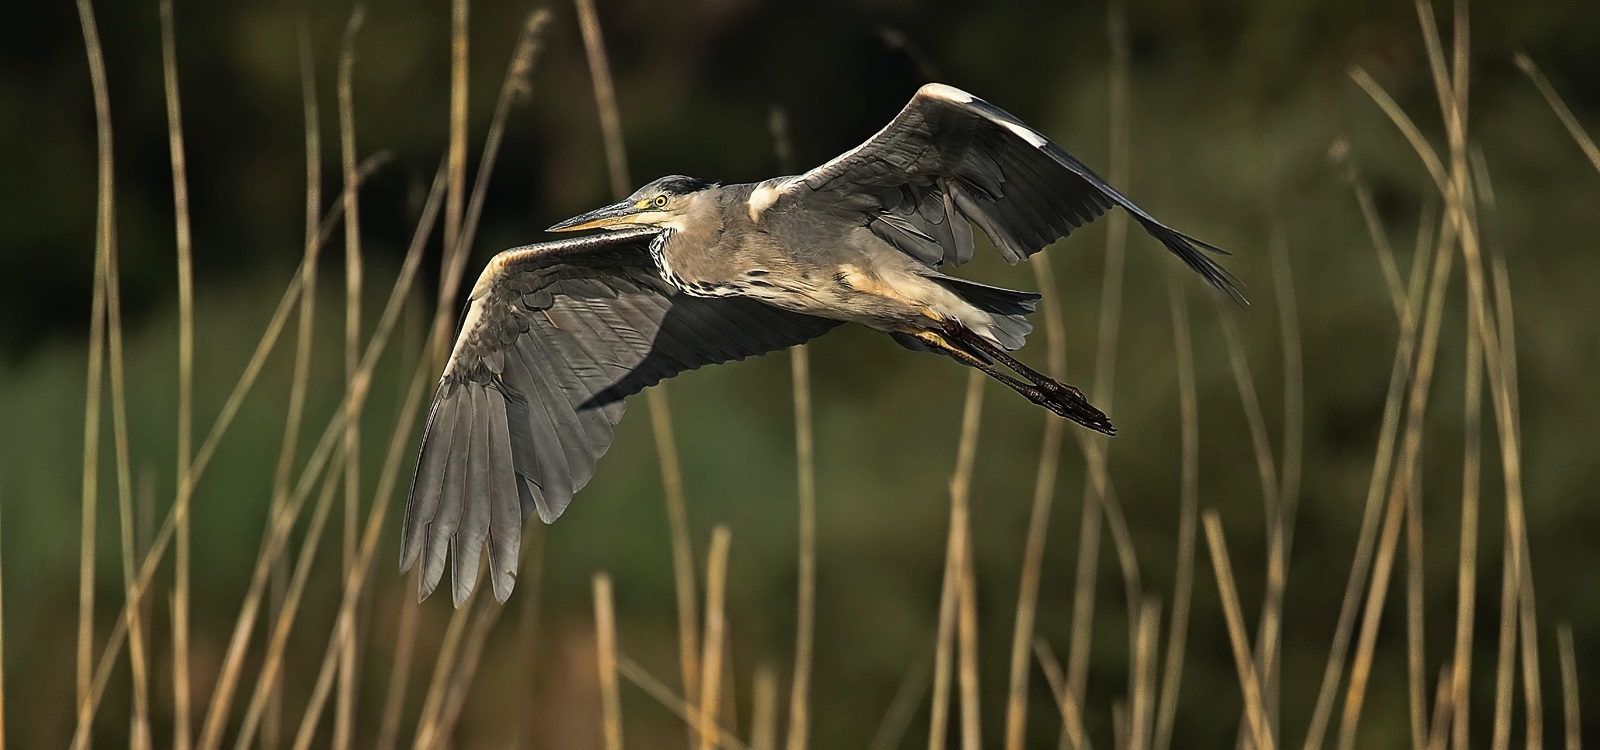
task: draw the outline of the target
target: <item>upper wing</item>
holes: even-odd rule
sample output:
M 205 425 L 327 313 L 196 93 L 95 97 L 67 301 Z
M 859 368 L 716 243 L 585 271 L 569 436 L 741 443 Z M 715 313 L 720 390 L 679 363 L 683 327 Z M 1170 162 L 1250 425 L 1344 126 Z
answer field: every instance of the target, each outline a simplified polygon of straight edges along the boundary
M 474 287 L 461 330 L 431 406 L 403 524 L 401 567 L 406 570 L 420 558 L 419 594 L 429 595 L 443 574 L 448 550 L 453 552 L 455 604 L 461 605 L 475 586 L 480 556 L 487 542 L 493 591 L 502 602 L 511 592 L 519 559 L 521 520 L 536 509 L 545 523 L 555 520 L 592 476 L 597 459 L 607 450 L 624 409 L 622 398 L 679 372 L 776 350 L 809 340 L 836 326 L 837 322 L 784 311 L 744 298 L 703 299 L 678 295 L 657 276 L 648 248 L 657 231 L 639 228 L 509 250 L 494 257 Z
M 964 218 L 979 226 L 1008 261 L 1015 264 L 1115 206 L 1122 206 L 1153 236 L 1211 284 L 1244 304 L 1230 273 L 1201 251 L 1225 252 L 1163 225 L 1068 153 L 1008 113 L 965 92 L 942 84 L 924 85 L 902 111 L 874 137 L 824 165 L 777 185 L 779 204 L 796 200 L 812 210 L 867 214 L 869 227 L 880 237 L 929 265 L 965 263 L 972 256 L 972 232 Z

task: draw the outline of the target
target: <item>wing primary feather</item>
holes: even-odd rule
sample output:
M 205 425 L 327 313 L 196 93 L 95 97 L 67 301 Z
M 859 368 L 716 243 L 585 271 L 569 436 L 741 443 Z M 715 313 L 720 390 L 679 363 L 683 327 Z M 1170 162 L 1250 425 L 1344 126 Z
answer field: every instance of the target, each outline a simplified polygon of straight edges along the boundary
M 488 507 L 489 515 L 488 538 L 490 583 L 497 601 L 504 603 L 512 593 L 519 564 L 521 527 L 517 481 L 513 464 L 506 401 L 498 389 L 487 390 L 488 424 Z
M 461 519 L 453 539 L 453 603 L 458 608 L 466 603 L 475 588 L 480 570 L 483 548 L 490 524 L 490 499 L 488 495 L 491 451 L 489 430 L 490 420 L 487 388 L 477 387 L 471 389 L 473 416 L 465 482 L 466 495 L 462 500 Z
M 403 572 L 414 565 L 422 551 L 427 530 L 438 510 L 456 419 L 456 397 L 446 390 L 455 386 L 441 385 L 437 391 L 419 451 L 418 468 L 414 476 L 403 523 L 400 568 Z
M 471 450 L 472 425 L 478 418 L 473 401 L 468 392 L 480 386 L 464 384 L 456 391 L 458 410 L 456 418 L 457 426 L 449 451 L 438 513 L 430 524 L 419 578 L 419 598 L 426 598 L 435 590 L 445 570 L 450 543 L 459 524 L 467 492 L 468 461 Z

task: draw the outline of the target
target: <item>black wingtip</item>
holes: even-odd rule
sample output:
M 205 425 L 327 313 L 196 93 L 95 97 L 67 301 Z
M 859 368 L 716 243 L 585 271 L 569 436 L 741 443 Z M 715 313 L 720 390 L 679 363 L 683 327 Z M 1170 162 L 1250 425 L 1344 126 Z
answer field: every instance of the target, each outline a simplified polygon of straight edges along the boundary
M 1207 255 L 1207 251 L 1225 256 L 1230 254 L 1225 250 L 1177 231 L 1158 222 L 1135 215 L 1146 231 L 1203 278 L 1214 288 L 1224 293 L 1239 307 L 1247 309 L 1251 306 L 1239 288 L 1244 285 L 1236 275 Z

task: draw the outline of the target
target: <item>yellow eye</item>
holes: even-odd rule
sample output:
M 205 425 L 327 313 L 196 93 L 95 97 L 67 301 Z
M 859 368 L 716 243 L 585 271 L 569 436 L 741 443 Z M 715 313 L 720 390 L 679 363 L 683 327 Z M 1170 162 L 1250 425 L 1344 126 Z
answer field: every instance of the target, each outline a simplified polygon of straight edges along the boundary
M 658 195 L 653 202 L 657 208 L 664 208 L 667 204 L 668 200 L 665 195 Z

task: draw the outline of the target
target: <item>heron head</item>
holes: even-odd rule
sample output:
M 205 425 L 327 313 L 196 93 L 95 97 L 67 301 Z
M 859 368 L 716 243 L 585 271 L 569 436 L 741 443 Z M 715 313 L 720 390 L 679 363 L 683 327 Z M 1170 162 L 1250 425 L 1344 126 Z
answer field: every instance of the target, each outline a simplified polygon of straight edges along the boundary
M 713 187 L 713 183 L 685 176 L 674 175 L 660 178 L 644 186 L 622 201 L 574 217 L 551 226 L 547 231 L 574 231 L 592 229 L 619 229 L 631 226 L 645 226 L 674 228 L 691 209 L 696 195 Z

